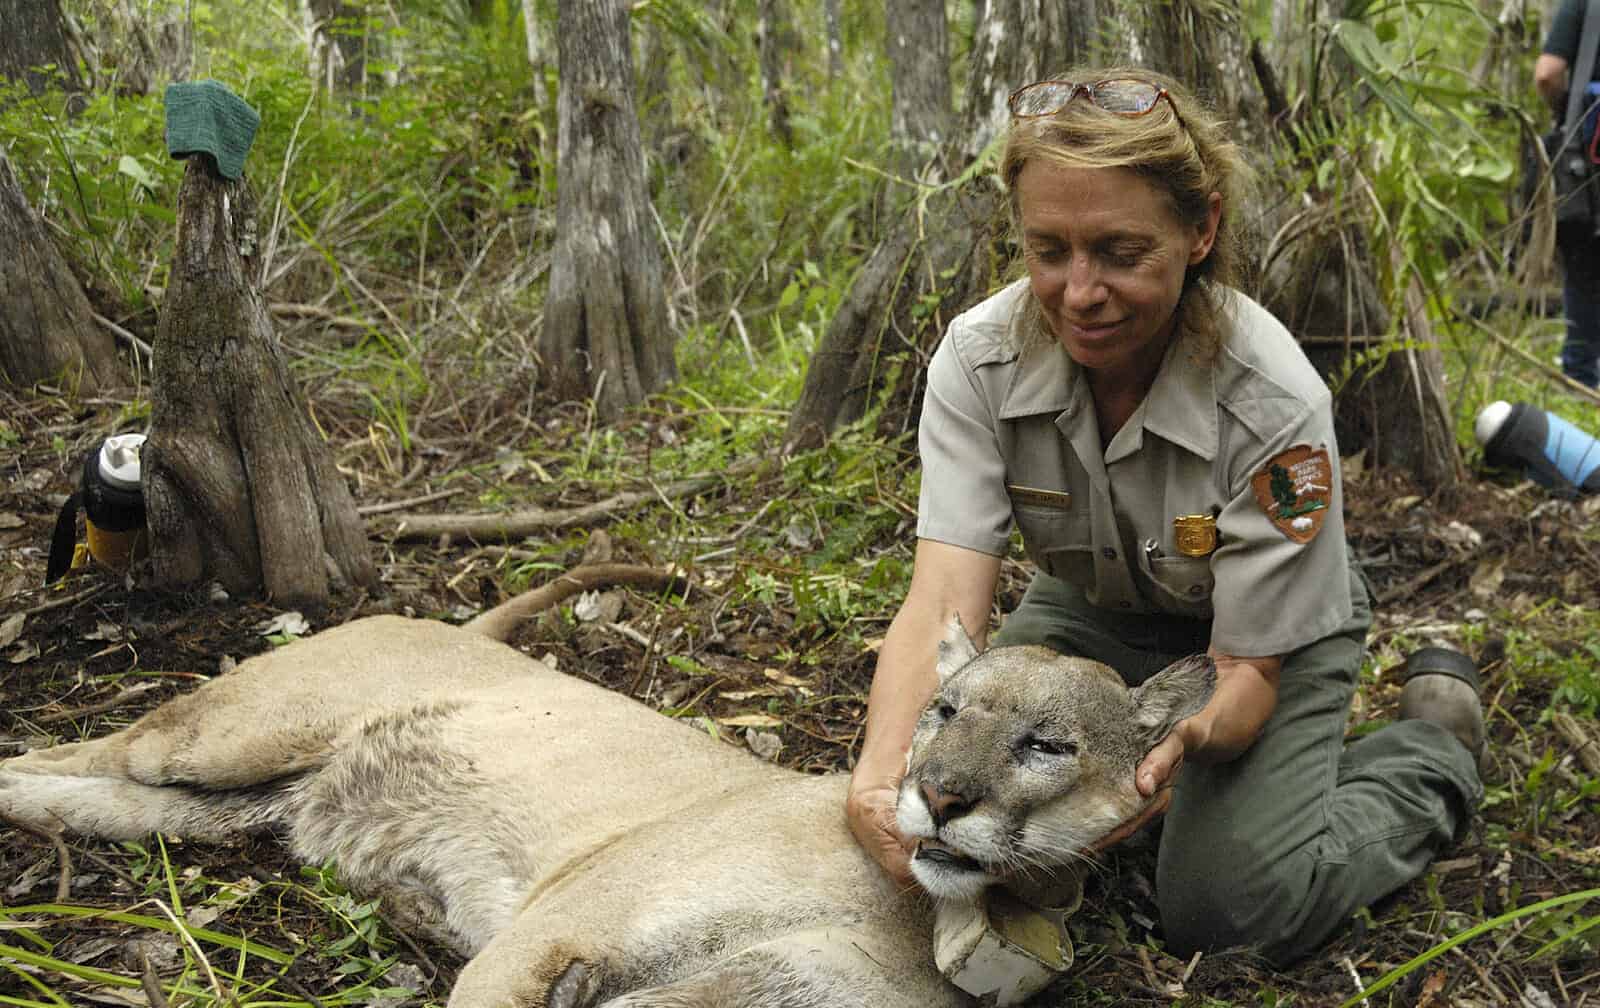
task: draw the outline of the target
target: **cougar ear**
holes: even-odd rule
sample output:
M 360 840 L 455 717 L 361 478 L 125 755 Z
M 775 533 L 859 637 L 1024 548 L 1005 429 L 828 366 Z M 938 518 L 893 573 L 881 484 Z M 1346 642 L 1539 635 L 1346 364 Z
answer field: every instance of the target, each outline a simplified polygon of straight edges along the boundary
M 946 628 L 945 636 L 937 646 L 937 670 L 942 683 L 958 670 L 978 656 L 977 647 L 967 633 L 958 613 L 950 615 Z
M 1213 659 L 1207 654 L 1195 654 L 1175 662 L 1133 690 L 1132 695 L 1136 705 L 1134 723 L 1147 747 L 1153 746 L 1168 734 L 1176 723 L 1199 712 L 1209 700 L 1215 687 L 1216 669 Z

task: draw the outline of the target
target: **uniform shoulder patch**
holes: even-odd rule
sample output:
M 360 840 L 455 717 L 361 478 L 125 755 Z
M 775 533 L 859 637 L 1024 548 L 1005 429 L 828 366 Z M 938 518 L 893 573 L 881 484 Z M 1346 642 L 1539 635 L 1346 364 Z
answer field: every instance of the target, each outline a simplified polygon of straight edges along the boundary
M 1326 448 L 1313 449 L 1308 445 L 1296 445 L 1271 458 L 1262 470 L 1252 476 L 1251 482 L 1257 502 L 1276 528 L 1292 541 L 1303 544 L 1315 538 L 1327 516 L 1332 499 L 1333 470 Z

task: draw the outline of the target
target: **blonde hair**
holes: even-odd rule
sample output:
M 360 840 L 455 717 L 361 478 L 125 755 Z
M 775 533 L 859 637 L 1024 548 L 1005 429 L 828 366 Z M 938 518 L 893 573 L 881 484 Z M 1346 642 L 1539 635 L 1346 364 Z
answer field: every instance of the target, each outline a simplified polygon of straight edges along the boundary
M 1221 195 L 1222 211 L 1214 244 L 1206 258 L 1188 268 L 1177 310 L 1179 337 L 1190 341 L 1191 352 L 1201 361 L 1212 361 L 1224 342 L 1226 329 L 1222 322 L 1222 288 L 1241 286 L 1246 278 L 1244 241 L 1237 214 L 1250 186 L 1251 172 L 1239 148 L 1227 137 L 1222 121 L 1176 80 L 1144 69 L 1117 67 L 1101 69 L 1077 69 L 1052 79 L 1085 84 L 1120 78 L 1143 80 L 1167 90 L 1173 106 L 1135 117 L 1104 111 L 1081 95 L 1052 115 L 1011 121 L 1001 155 L 1000 176 L 1010 197 L 1013 221 L 1018 220 L 1016 182 L 1026 162 L 1036 159 L 1075 168 L 1123 168 L 1141 176 L 1165 197 L 1178 218 L 1190 227 L 1205 225 L 1212 192 Z M 1027 340 L 1049 331 L 1035 298 L 1025 298 L 1023 325 Z

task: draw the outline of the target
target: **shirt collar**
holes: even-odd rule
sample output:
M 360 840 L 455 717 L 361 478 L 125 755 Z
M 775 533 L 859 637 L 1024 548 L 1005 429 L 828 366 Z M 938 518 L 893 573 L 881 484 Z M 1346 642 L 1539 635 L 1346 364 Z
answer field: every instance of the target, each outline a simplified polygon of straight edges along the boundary
M 1178 445 L 1207 461 L 1215 460 L 1218 450 L 1218 409 L 1215 386 L 1215 365 L 1198 362 L 1184 340 L 1179 339 L 1170 347 L 1145 402 L 1144 429 Z
M 1142 427 L 1210 462 L 1218 452 L 1218 425 L 1214 367 L 1196 362 L 1181 340 L 1169 348 L 1146 399 L 1129 423 L 1142 423 Z M 1057 342 L 1036 342 L 1022 353 L 998 414 L 1001 421 L 1045 413 L 1080 412 L 1090 408 L 1087 385 L 1079 368 Z M 1136 449 L 1143 440 L 1136 438 L 1129 447 Z

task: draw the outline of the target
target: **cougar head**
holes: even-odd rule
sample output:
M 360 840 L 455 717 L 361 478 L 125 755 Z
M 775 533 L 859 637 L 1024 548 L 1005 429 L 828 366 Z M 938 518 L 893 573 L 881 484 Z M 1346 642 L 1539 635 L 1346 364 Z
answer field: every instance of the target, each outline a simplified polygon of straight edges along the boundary
M 1214 662 L 1203 654 L 1182 659 L 1131 691 L 1107 665 L 1034 646 L 999 647 L 979 654 L 958 619 L 953 619 L 939 650 L 940 686 L 918 722 L 899 792 L 897 822 L 902 834 L 919 842 L 911 871 L 928 893 L 943 899 L 972 900 L 986 887 L 1022 876 L 1040 879 L 1084 856 L 1089 846 L 1138 813 L 1146 801 L 1135 789 L 1135 769 L 1142 758 L 1179 721 L 1202 709 L 1216 682 Z

